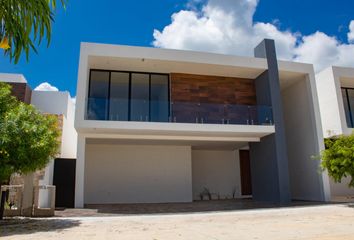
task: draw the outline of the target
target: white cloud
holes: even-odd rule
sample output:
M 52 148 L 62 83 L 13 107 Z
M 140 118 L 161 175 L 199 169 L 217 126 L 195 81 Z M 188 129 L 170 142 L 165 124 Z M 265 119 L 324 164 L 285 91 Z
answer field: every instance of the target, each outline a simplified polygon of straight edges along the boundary
M 47 82 L 44 82 L 42 83 L 35 88 L 34 90 L 39 91 L 59 91 L 57 87 L 53 86 Z
M 335 62 L 336 62 L 339 52 L 338 45 L 338 41 L 334 37 L 330 37 L 322 32 L 317 32 L 311 35 L 302 37 L 302 43 L 293 51 L 296 55 L 295 59 L 300 62 L 315 63 L 318 69 L 323 69 L 328 66 Z
M 350 23 L 349 27 L 348 40 L 349 42 L 354 43 L 354 21 L 353 19 Z
M 350 25 L 350 31 L 348 34 L 348 43 L 342 43 L 337 39 L 322 32 L 318 32 L 305 36 L 300 33 L 287 30 L 280 30 L 278 26 L 280 21 L 273 21 L 273 23 L 258 22 L 254 22 L 253 17 L 258 4 L 258 0 L 214 0 L 204 1 L 201 7 L 193 7 L 196 2 L 200 5 L 200 0 L 191 0 L 188 5 L 187 9 L 174 13 L 171 18 L 172 22 L 161 31 L 155 29 L 153 34 L 154 38 L 153 44 L 155 47 L 166 48 L 195 50 L 239 55 L 248 56 L 252 56 L 254 47 L 264 38 L 271 38 L 275 40 L 276 44 L 277 53 L 280 59 L 306 62 L 314 64 L 317 72 L 331 65 L 348 66 L 354 67 L 353 55 L 354 51 L 354 19 Z

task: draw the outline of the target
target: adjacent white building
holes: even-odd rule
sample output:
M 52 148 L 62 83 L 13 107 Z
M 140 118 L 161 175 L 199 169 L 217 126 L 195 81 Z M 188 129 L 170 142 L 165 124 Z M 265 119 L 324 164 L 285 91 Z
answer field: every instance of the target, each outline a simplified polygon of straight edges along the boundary
M 61 134 L 60 149 L 57 158 L 51 160 L 39 178 L 38 185 L 57 185 L 57 196 L 63 195 L 66 190 L 65 184 L 58 182 L 56 183 L 52 181 L 55 180 L 55 165 L 63 161 L 72 161 L 75 166 L 75 164 L 77 149 L 77 133 L 74 127 L 75 109 L 75 104 L 72 99 L 69 92 L 65 91 L 44 91 L 32 90 L 24 76 L 21 74 L 16 74 L 0 73 L 0 81 L 8 83 L 12 86 L 12 94 L 18 98 L 21 101 L 31 104 L 44 114 L 52 114 L 57 116 L 58 120 L 58 124 L 61 130 Z M 40 191 L 40 201 L 40 207 L 48 206 L 50 200 L 47 191 Z M 62 173 L 59 172 L 57 175 Z
M 316 75 L 316 80 L 322 124 L 324 136 L 326 138 L 338 135 L 347 135 L 353 133 L 354 127 L 354 68 L 334 67 L 329 67 Z M 330 181 L 332 197 L 345 196 L 354 196 L 354 189 L 348 188 L 349 178 L 343 179 L 341 184 Z

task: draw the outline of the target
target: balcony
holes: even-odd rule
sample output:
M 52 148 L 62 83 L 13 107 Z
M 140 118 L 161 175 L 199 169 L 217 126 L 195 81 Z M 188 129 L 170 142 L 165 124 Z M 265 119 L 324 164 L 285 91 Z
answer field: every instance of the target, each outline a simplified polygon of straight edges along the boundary
M 250 105 L 217 104 L 211 103 L 174 102 L 160 101 L 150 101 L 135 99 L 128 100 L 122 99 L 109 100 L 100 98 L 88 98 L 86 120 L 115 121 L 149 122 L 168 123 L 168 122 L 175 123 L 208 124 L 237 125 L 273 125 L 273 117 L 272 108 L 268 106 Z

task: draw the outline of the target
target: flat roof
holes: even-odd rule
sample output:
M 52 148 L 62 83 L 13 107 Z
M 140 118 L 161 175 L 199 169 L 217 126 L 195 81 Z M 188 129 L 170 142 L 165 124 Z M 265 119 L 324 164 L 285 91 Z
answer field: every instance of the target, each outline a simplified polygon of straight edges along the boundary
M 238 67 L 258 69 L 262 69 L 264 70 L 268 68 L 266 59 L 253 57 L 231 55 L 187 50 L 166 49 L 160 48 L 135 46 L 119 45 L 95 43 L 81 42 L 81 51 L 88 56 L 110 58 L 130 58 L 135 59 L 137 58 L 143 61 L 150 60 L 160 60 L 178 62 L 188 62 L 193 63 L 217 65 Z M 279 70 L 282 71 L 291 71 L 305 73 L 313 71 L 313 65 L 311 64 L 290 61 L 278 60 Z
M 27 83 L 27 81 L 23 75 L 21 74 L 5 73 L 0 73 L 0 82 L 17 83 Z
M 165 49 L 149 47 L 143 47 L 120 45 L 81 42 L 81 59 L 87 59 L 88 68 L 93 69 L 121 70 L 130 71 L 153 72 L 157 70 L 161 73 L 181 73 L 205 75 L 255 79 L 261 74 L 268 69 L 267 59 L 263 58 L 249 57 L 185 50 Z M 301 63 L 297 62 L 278 60 L 279 74 L 282 89 L 286 88 L 298 80 L 303 78 L 309 74 L 314 74 L 314 69 L 312 64 Z

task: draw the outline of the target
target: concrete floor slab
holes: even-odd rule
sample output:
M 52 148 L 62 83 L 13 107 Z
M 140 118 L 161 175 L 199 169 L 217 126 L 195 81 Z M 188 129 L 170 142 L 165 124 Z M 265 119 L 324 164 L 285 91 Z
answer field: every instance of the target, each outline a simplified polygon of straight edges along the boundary
M 221 240 L 248 239 L 270 239 L 274 240 L 295 239 L 327 240 L 332 239 L 354 239 L 354 204 L 335 204 L 312 206 L 300 206 L 279 208 L 252 209 L 241 211 L 235 210 L 220 212 L 165 214 L 145 214 L 117 216 L 73 217 L 59 217 L 47 219 L 14 219 L 0 222 L 0 235 L 2 239 L 29 240 L 33 239 L 40 240 L 73 239 L 77 240 L 82 239 L 132 239 L 136 240 L 145 239 L 155 240 L 164 239 L 217 239 Z

